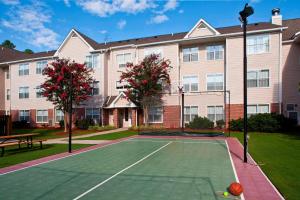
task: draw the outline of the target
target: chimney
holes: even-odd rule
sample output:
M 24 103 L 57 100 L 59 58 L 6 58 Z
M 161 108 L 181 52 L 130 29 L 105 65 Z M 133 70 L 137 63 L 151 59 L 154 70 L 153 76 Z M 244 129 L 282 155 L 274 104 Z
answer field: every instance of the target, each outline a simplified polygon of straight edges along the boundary
M 280 15 L 280 10 L 279 8 L 276 8 L 272 9 L 272 18 L 271 20 L 272 24 L 279 25 L 281 26 L 282 24 L 282 15 Z

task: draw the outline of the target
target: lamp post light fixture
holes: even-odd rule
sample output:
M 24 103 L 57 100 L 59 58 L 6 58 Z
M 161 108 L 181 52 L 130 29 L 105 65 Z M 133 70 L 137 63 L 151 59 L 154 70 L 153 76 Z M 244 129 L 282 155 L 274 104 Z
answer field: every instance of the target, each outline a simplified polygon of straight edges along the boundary
M 244 85 L 243 83 L 244 97 L 244 122 L 243 126 L 244 130 L 244 162 L 247 163 L 247 155 L 248 143 L 247 117 L 247 45 L 246 47 L 247 43 L 247 18 L 253 14 L 254 13 L 254 9 L 246 3 L 244 8 L 243 10 L 239 12 L 240 16 L 240 18 L 239 18 L 242 23 L 243 29 L 243 52 L 244 56 L 243 63 L 243 79 Z

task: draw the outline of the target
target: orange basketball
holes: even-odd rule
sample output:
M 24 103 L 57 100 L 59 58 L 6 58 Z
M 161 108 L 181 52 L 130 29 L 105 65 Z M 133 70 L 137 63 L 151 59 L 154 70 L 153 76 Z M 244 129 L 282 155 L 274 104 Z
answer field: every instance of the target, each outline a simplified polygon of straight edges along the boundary
M 238 196 L 243 192 L 243 188 L 241 184 L 236 182 L 234 182 L 230 184 L 229 191 L 232 195 L 237 196 Z

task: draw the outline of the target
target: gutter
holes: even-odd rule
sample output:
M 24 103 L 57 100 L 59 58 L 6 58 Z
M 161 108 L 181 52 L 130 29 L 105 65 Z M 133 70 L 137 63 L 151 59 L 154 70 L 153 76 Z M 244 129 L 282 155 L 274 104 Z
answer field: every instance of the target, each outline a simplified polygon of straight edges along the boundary
M 32 61 L 37 60 L 56 58 L 56 56 L 48 56 L 46 57 L 40 57 L 27 59 L 19 60 L 11 61 L 0 63 L 0 65 L 4 64 L 8 64 L 6 65 L 11 64 L 22 62 Z

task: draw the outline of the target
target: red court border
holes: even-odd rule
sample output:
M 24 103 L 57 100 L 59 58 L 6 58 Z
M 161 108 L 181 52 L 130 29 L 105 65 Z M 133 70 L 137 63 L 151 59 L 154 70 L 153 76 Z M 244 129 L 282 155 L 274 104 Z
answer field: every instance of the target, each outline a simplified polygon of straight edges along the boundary
M 244 164 L 243 159 L 243 148 L 240 142 L 236 138 L 214 137 L 197 137 L 175 136 L 132 136 L 132 137 L 111 141 L 101 144 L 96 145 L 78 150 L 73 151 L 71 154 L 67 152 L 54 155 L 34 160 L 0 169 L 0 176 L 6 174 L 10 173 L 45 163 L 76 155 L 82 153 L 101 148 L 107 146 L 115 144 L 129 139 L 138 138 L 149 138 L 172 139 L 177 139 L 214 140 L 226 140 L 228 145 L 230 154 L 237 174 L 238 178 L 244 189 L 244 196 L 245 200 L 280 200 L 284 199 L 273 184 L 270 181 L 253 159 L 249 154 L 249 162 Z

